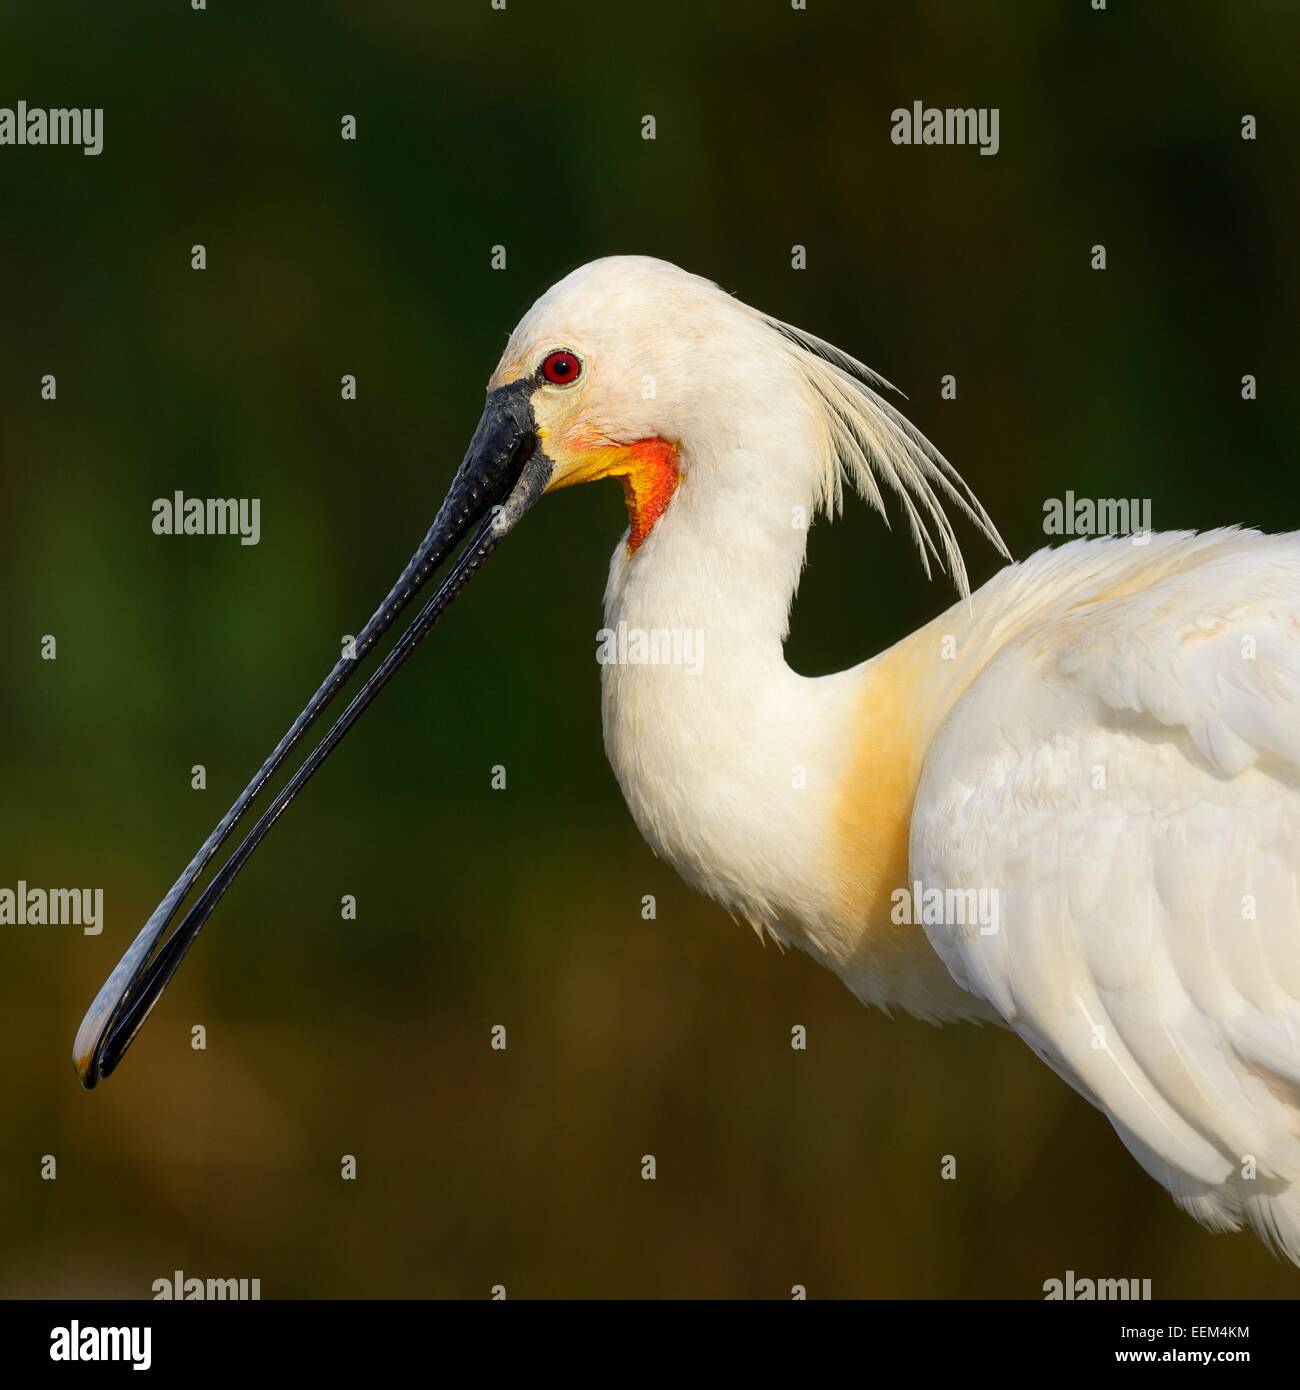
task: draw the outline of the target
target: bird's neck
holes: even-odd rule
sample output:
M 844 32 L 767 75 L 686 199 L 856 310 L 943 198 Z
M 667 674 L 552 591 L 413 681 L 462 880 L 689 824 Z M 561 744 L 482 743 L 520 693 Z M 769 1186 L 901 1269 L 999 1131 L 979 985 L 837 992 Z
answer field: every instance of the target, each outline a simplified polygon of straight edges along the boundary
M 834 746 L 855 704 L 855 682 L 846 676 L 811 681 L 789 670 L 783 651 L 790 607 L 804 559 L 817 481 L 780 460 L 737 449 L 706 461 L 683 457 L 681 483 L 655 527 L 634 552 L 623 539 L 613 558 L 606 595 L 602 683 L 603 720 L 607 754 L 638 826 L 654 850 L 693 884 L 734 913 L 775 934 L 795 937 L 796 923 L 838 910 L 839 893 L 830 859 L 842 758 Z
M 810 680 L 790 670 L 782 654 L 791 603 L 803 564 L 816 480 L 738 449 L 695 471 L 687 458 L 674 499 L 635 553 L 623 541 L 613 557 L 606 596 L 602 696 L 606 750 L 633 815 L 648 843 L 692 884 L 757 927 L 804 947 L 839 973 L 862 998 L 932 1016 L 957 1016 L 963 997 L 918 931 L 901 940 L 889 916 L 890 893 L 908 882 L 908 833 L 913 799 L 931 734 L 975 668 L 959 640 L 960 661 L 948 662 L 937 644 L 972 618 L 965 603 L 875 659 L 837 675 Z
M 695 466 L 689 457 L 682 458 L 670 492 L 657 471 L 623 477 L 629 507 L 630 531 L 613 558 L 606 596 L 606 622 L 649 630 L 685 628 L 702 633 L 710 654 L 711 678 L 716 681 L 776 675 L 785 668 L 783 648 L 791 605 L 805 558 L 808 526 L 814 511 L 814 489 L 806 471 L 772 469 L 769 458 L 741 448 L 713 456 L 706 467 Z

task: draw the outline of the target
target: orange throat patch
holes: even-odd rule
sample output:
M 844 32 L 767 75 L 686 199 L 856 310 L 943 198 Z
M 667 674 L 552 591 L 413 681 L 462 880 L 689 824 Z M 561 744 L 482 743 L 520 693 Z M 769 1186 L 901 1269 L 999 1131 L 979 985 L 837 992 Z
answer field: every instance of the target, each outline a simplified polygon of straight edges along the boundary
M 680 481 L 677 459 L 678 451 L 674 444 L 659 438 L 650 438 L 627 446 L 628 460 L 625 470 L 616 473 L 622 483 L 629 520 L 628 554 L 635 553 L 668 506 Z
M 677 444 L 659 437 L 651 437 L 627 443 L 589 443 L 583 440 L 571 447 L 568 466 L 559 480 L 550 484 L 550 488 L 560 488 L 610 477 L 617 478 L 622 483 L 629 519 L 628 552 L 633 555 L 647 537 L 670 503 L 680 481 Z

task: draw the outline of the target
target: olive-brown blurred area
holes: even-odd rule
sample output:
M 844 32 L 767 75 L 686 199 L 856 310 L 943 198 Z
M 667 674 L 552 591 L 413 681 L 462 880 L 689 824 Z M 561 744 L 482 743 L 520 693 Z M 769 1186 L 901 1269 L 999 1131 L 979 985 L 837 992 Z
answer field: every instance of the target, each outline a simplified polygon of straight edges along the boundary
M 266 1296 L 653 1296 L 1038 1296 L 1050 1276 L 1150 1277 L 1156 1296 L 1295 1296 L 1300 1279 L 1247 1236 L 1212 1237 L 1174 1209 L 1095 1114 L 1008 1032 L 930 1027 L 869 1012 L 804 956 L 778 953 L 679 882 L 639 839 L 602 755 L 595 646 L 606 565 L 625 519 L 613 484 L 557 495 L 534 512 L 274 832 L 217 912 L 117 1076 L 85 1095 L 68 1064 L 75 1026 L 106 971 L 414 549 L 461 454 L 506 333 L 539 292 L 578 263 L 620 251 L 662 255 L 859 355 L 909 394 L 907 410 L 971 481 L 1019 557 L 1042 545 L 1046 497 L 1149 497 L 1156 527 L 1297 526 L 1296 12 L 1290 4 L 885 3 L 676 0 L 649 6 L 375 0 L 315 5 L 29 3 L 0 17 L 0 103 L 104 108 L 104 151 L 0 147 L 0 886 L 103 887 L 106 929 L 0 926 L 0 1294 L 144 1296 L 161 1276 L 259 1277 Z M 800 671 L 829 672 L 879 650 L 952 600 L 946 582 L 927 583 L 906 537 L 852 501 L 841 523 L 815 528 L 788 653 Z M 913 103 L 999 108 L 1001 152 L 893 146 L 889 112 Z M 174 493 L 261 499 L 261 544 L 153 534 L 151 503 Z M 975 580 L 994 573 L 996 556 L 965 530 Z

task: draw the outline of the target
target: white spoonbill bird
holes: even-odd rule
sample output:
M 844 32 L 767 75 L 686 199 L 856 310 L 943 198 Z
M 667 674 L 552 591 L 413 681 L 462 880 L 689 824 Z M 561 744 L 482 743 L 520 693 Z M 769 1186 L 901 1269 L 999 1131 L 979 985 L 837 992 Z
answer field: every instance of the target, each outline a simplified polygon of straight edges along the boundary
M 730 912 L 825 963 L 864 1002 L 930 1019 L 1002 1022 L 1109 1119 L 1132 1155 L 1187 1211 L 1214 1230 L 1251 1225 L 1268 1244 L 1300 1263 L 1300 537 L 1235 529 L 1073 542 L 1008 566 L 972 595 L 947 511 L 956 508 L 1004 550 L 992 522 L 950 465 L 886 399 L 882 379 L 835 347 L 740 303 L 709 282 L 656 259 L 616 256 L 579 268 L 541 297 L 510 336 L 468 452 L 426 537 L 388 596 L 140 932 L 90 1008 L 74 1046 L 75 1067 L 88 1088 L 113 1070 L 206 919 L 266 831 L 496 546 L 545 492 L 605 477 L 621 480 L 630 522 L 611 559 L 604 609 L 612 656 L 601 669 L 605 748 L 636 824 L 655 851 Z M 792 672 L 782 652 L 811 516 L 838 508 L 846 480 L 879 509 L 892 492 L 923 554 L 953 574 L 961 600 L 896 646 L 842 673 L 814 679 Z M 167 929 L 224 839 L 398 614 L 468 536 L 448 574 L 367 682 L 171 931 Z

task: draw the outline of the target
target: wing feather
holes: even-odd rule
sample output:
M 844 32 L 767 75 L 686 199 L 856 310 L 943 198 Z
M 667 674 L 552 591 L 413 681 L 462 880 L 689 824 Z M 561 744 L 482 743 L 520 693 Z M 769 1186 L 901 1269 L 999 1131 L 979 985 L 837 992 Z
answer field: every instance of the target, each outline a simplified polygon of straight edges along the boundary
M 1197 1218 L 1219 1229 L 1249 1223 L 1300 1263 L 1300 538 L 1228 535 L 1221 546 L 1197 544 L 1195 559 L 1048 609 L 1004 645 L 958 702 L 929 750 L 912 817 L 912 870 L 927 887 L 996 889 L 1001 897 L 1000 930 L 992 936 L 956 923 L 927 927 L 928 937 L 960 985 L 984 997 L 1034 1050 L 1107 1114 L 1132 1152 Z

